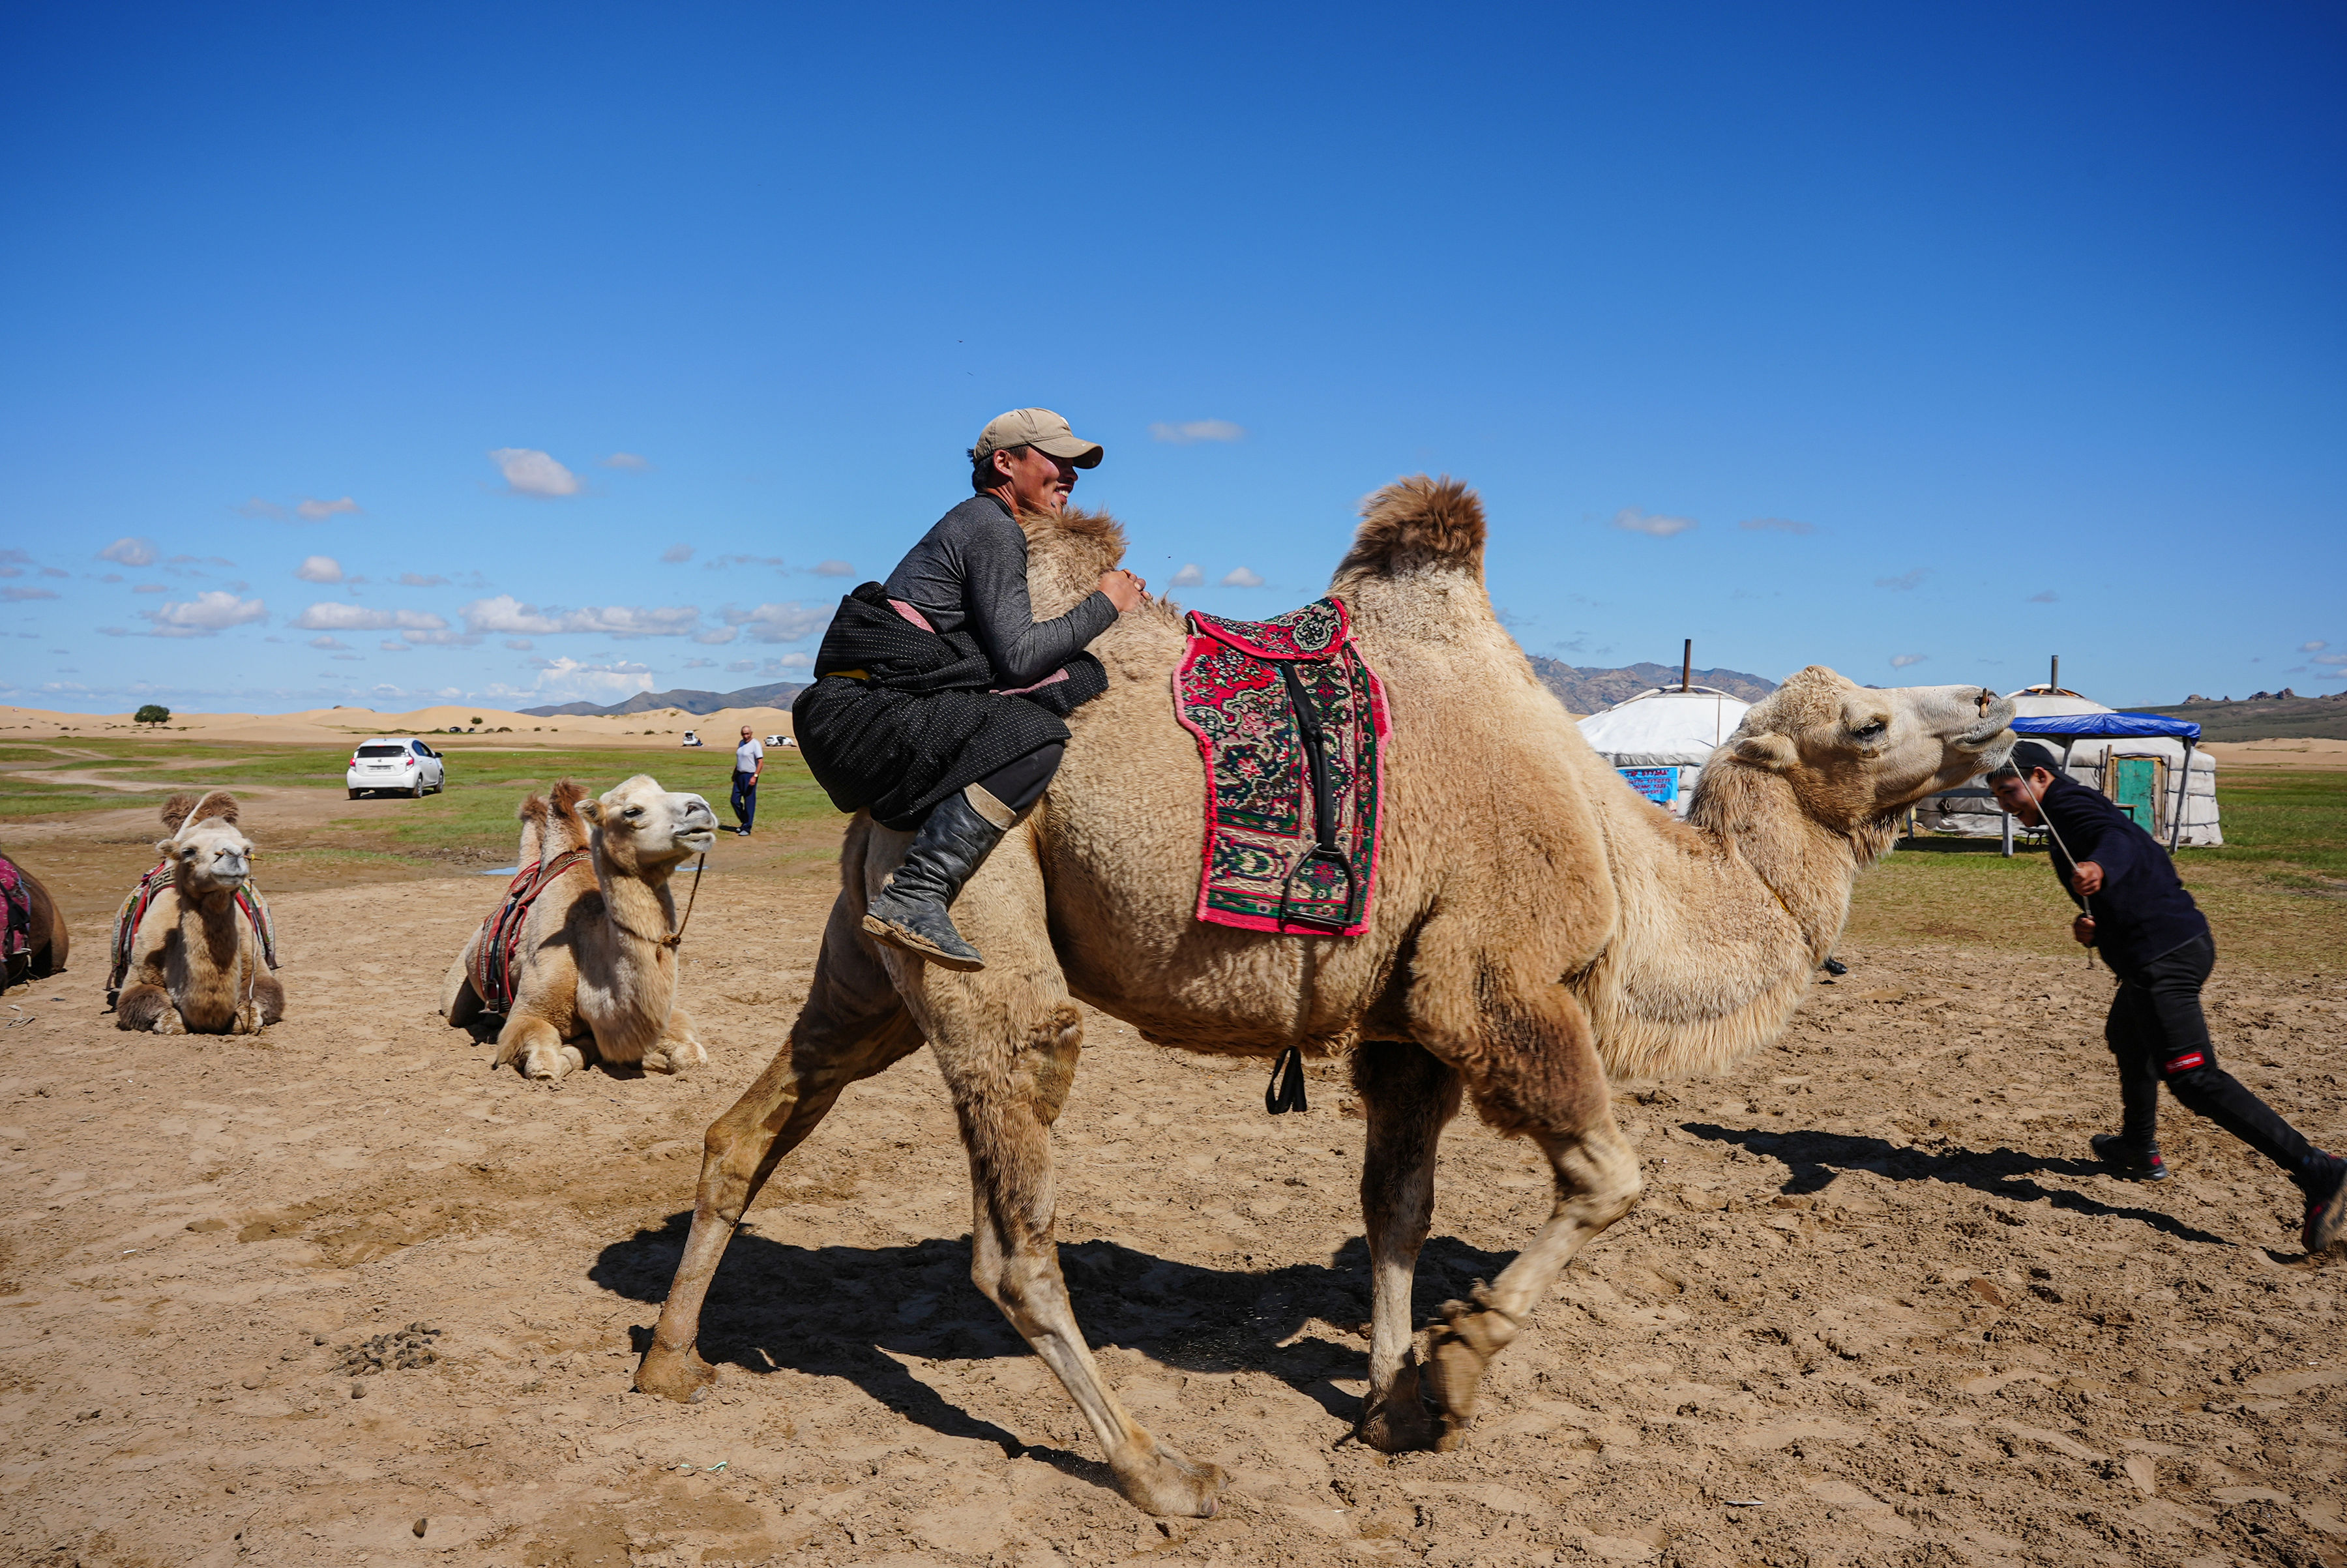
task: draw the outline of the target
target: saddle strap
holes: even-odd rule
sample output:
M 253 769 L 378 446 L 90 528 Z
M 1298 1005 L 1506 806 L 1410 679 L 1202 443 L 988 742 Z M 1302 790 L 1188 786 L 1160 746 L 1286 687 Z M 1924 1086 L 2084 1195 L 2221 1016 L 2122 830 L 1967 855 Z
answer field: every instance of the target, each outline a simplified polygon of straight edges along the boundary
M 1308 1112 L 1300 1048 L 1292 1045 L 1276 1060 L 1265 1095 L 1266 1111 L 1272 1115 Z

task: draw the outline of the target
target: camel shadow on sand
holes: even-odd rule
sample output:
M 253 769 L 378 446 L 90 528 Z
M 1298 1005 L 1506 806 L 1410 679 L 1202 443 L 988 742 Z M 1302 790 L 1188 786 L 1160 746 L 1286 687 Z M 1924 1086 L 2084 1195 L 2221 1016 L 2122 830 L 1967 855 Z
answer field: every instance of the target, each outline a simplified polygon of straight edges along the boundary
M 2168 1214 L 2148 1208 L 2107 1204 L 2067 1188 L 2047 1187 L 2030 1178 L 2039 1174 L 2077 1177 L 2108 1175 L 2108 1168 L 2095 1160 L 2053 1157 L 2002 1147 L 1987 1152 L 1953 1148 L 1936 1153 L 1893 1144 L 1880 1138 L 1802 1130 L 1780 1132 L 1731 1128 L 1703 1122 L 1686 1122 L 1683 1129 L 1698 1139 L 1737 1145 L 1785 1163 L 1792 1173 L 1779 1190 L 1793 1194 L 1818 1193 L 1844 1172 L 1863 1170 L 1897 1181 L 1934 1181 L 1966 1186 L 1988 1195 L 2025 1203 L 2043 1201 L 2075 1214 L 2134 1221 L 2181 1241 L 2229 1247 L 2238 1244 L 2188 1225 Z
M 702 1321 L 701 1353 L 712 1363 L 762 1375 L 783 1369 L 846 1380 L 888 1409 L 942 1435 L 983 1440 L 1100 1480 L 1105 1468 L 1064 1451 L 1029 1445 L 1010 1432 L 953 1406 L 894 1358 L 973 1361 L 1029 1355 L 1027 1346 L 970 1282 L 969 1238 L 894 1246 L 798 1247 L 758 1235 L 746 1225 L 736 1233 L 712 1287 Z M 1094 1348 L 1122 1347 L 1186 1372 L 1259 1371 L 1280 1378 L 1350 1427 L 1360 1401 L 1336 1382 L 1367 1378 L 1367 1343 L 1351 1330 L 1369 1317 L 1370 1278 L 1365 1241 L 1355 1235 L 1325 1266 L 1296 1265 L 1261 1271 L 1222 1269 L 1164 1259 L 1109 1240 L 1061 1244 L 1058 1255 L 1078 1317 Z M 689 1211 L 603 1248 L 588 1277 L 616 1295 L 656 1307 L 664 1298 L 691 1225 Z M 1416 1275 L 1415 1320 L 1433 1321 L 1443 1300 L 1465 1296 L 1474 1280 L 1492 1278 L 1512 1258 L 1440 1235 L 1428 1240 Z M 640 1326 L 631 1331 L 640 1352 L 651 1331 Z

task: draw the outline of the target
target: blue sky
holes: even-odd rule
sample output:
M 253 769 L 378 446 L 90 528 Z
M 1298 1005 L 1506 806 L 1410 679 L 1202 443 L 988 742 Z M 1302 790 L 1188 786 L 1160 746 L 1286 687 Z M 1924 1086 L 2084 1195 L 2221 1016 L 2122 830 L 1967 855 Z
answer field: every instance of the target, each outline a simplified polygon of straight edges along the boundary
M 1676 656 L 1778 676 L 1813 661 L 1868 682 L 2026 683 L 2058 651 L 2067 683 L 2113 702 L 2339 687 L 2347 675 L 2343 14 L 2301 6 L 876 8 L 555 6 L 8 7 L 0 33 L 0 701 L 96 712 L 157 698 L 190 711 L 611 698 L 645 686 L 729 688 L 801 673 L 827 605 L 892 562 L 961 492 L 960 451 L 996 411 L 1042 403 L 1109 447 L 1077 495 L 1117 513 L 1153 587 L 1196 565 L 1184 603 L 1242 616 L 1284 610 L 1323 589 L 1361 496 L 1401 472 L 1450 471 L 1481 488 L 1491 512 L 1491 588 L 1528 650 L 1586 665 Z

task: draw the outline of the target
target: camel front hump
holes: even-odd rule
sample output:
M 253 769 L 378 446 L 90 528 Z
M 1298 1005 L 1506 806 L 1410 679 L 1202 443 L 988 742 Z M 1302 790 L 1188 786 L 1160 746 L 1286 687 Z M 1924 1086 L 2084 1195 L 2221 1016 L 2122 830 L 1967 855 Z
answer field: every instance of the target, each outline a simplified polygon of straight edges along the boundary
M 705 1064 L 709 1055 L 678 999 L 678 954 L 684 928 L 670 884 L 675 871 L 714 844 L 716 815 L 699 794 L 665 791 L 649 775 L 634 775 L 599 798 L 569 779 L 520 803 L 519 871 L 500 904 L 468 939 L 443 980 L 441 1012 L 450 1024 L 482 1033 L 497 1020 L 497 1065 L 512 1064 L 528 1079 L 552 1083 L 596 1061 L 608 1068 L 677 1073 Z
M 119 917 L 108 989 L 114 998 L 118 1029 L 162 1033 L 257 1033 L 283 1016 L 285 995 L 277 977 L 273 929 L 265 902 L 250 878 L 253 845 L 239 827 L 240 807 L 230 793 L 213 790 L 200 798 L 176 794 L 161 808 L 168 836 L 155 845 L 161 861 L 136 886 Z

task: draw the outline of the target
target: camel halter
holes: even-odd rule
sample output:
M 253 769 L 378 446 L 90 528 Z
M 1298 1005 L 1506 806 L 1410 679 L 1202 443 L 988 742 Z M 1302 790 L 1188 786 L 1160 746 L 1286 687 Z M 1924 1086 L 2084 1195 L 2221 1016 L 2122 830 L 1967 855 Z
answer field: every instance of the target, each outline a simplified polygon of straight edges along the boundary
M 673 931 L 660 941 L 660 945 L 673 950 L 680 948 L 697 896 L 698 887 L 706 862 L 706 852 L 703 852 L 696 865 L 694 879 L 689 894 L 687 907 Z

